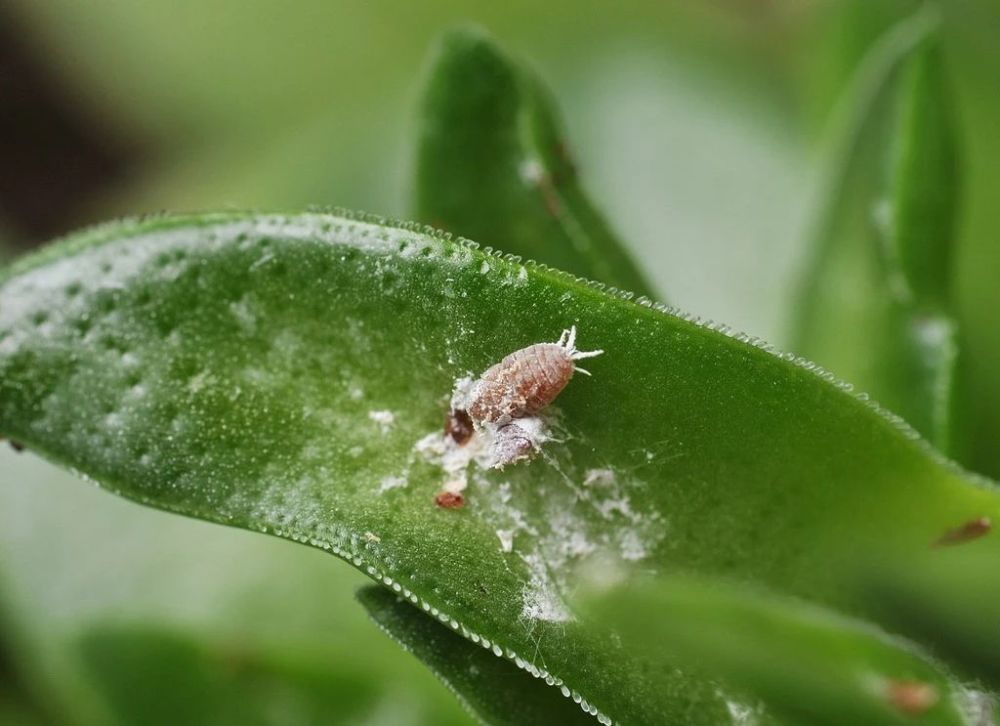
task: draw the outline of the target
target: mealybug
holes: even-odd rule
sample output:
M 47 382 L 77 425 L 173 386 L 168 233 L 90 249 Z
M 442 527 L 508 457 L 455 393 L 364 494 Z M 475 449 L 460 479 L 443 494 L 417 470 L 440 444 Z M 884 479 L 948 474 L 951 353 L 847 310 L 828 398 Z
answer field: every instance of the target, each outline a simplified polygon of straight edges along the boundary
M 589 373 L 575 365 L 575 361 L 603 354 L 601 350 L 582 352 L 575 349 L 576 326 L 564 331 L 557 342 L 535 344 L 513 352 L 483 373 L 472 389 L 466 407 L 467 413 L 476 424 L 502 424 L 511 420 L 534 415 L 550 404 L 568 383 L 576 371 L 589 375 Z

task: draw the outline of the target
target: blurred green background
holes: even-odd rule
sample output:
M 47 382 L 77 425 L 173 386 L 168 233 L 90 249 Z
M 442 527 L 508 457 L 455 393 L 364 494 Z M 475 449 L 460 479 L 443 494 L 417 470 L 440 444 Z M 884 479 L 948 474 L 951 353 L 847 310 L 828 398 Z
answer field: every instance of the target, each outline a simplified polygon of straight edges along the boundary
M 680 308 L 785 345 L 825 167 L 824 150 L 839 117 L 838 105 L 861 56 L 881 32 L 920 4 L 890 0 L 652 0 L 586 5 L 564 1 L 487 3 L 433 1 L 418 3 L 249 0 L 1 0 L 0 15 L 0 245 L 13 255 L 81 225 L 124 214 L 222 208 L 290 208 L 330 204 L 407 217 L 416 98 L 428 49 L 441 31 L 458 23 L 481 23 L 509 50 L 533 62 L 561 105 L 584 183 L 649 274 L 661 295 Z M 468 721 L 443 687 L 366 622 L 351 593 L 363 577 L 316 551 L 143 509 L 74 483 L 70 475 L 5 449 L 0 460 L 0 723 L 104 723 L 187 706 L 220 722 L 301 723 L 334 719 L 344 723 L 459 723 Z M 975 435 L 972 468 L 1000 475 L 1000 324 L 1000 73 L 1000 5 L 993 0 L 950 0 L 943 8 L 947 60 L 953 83 L 963 165 L 959 244 L 954 268 L 957 312 L 967 344 Z M 136 665 L 135 652 L 159 652 L 156 671 Z

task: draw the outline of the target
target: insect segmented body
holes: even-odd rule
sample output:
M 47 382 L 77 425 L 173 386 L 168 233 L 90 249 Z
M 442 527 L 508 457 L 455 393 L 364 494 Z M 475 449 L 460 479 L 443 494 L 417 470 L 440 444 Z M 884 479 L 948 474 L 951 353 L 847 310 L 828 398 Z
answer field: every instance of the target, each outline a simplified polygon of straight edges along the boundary
M 494 461 L 493 468 L 502 468 L 510 464 L 533 457 L 541 444 L 549 439 L 544 430 L 541 419 L 534 417 L 526 417 L 499 426 L 494 433 L 492 446 Z
M 576 328 L 565 329 L 556 343 L 538 343 L 513 352 L 483 373 L 471 391 L 467 402 L 466 411 L 476 425 L 491 424 L 502 424 L 518 418 L 533 416 L 552 403 L 577 371 L 590 374 L 574 364 L 578 360 L 602 354 L 601 350 L 586 352 L 575 350 Z

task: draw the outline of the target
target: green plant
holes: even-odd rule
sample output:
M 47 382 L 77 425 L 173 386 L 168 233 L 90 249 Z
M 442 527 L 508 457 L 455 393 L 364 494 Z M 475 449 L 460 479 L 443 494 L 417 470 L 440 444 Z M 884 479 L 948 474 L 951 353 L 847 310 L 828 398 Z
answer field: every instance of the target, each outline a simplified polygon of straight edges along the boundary
M 986 698 L 997 663 L 969 631 L 967 611 L 925 596 L 911 608 L 912 592 L 979 593 L 998 545 L 973 523 L 1000 516 L 996 489 L 943 458 L 960 426 L 956 324 L 949 317 L 947 264 L 954 159 L 934 20 L 924 13 L 902 25 L 877 49 L 817 248 L 800 349 L 850 376 L 917 426 L 926 437 L 812 363 L 726 329 L 574 275 L 645 293 L 647 281 L 581 191 L 547 96 L 536 80 L 475 31 L 460 31 L 441 44 L 422 111 L 414 215 L 422 222 L 495 245 L 503 255 L 427 227 L 338 211 L 297 214 L 221 213 L 126 220 L 81 233 L 6 268 L 0 282 L 0 432 L 125 497 L 169 511 L 295 540 L 338 554 L 384 586 L 358 595 L 375 622 L 432 668 L 480 718 L 494 723 L 582 719 L 586 712 L 607 723 L 716 723 L 729 719 L 963 723 Z M 573 324 L 583 346 L 605 350 L 558 398 L 557 434 L 534 460 L 499 471 L 469 465 L 465 508 L 449 510 L 434 504 L 449 475 L 432 452 L 457 379 L 480 373 L 510 351 L 557 336 Z M 151 661 L 160 679 L 215 696 L 188 715 L 193 720 L 242 722 L 260 712 L 215 685 L 226 663 L 256 683 L 303 682 L 305 721 L 365 693 L 331 697 L 337 679 L 319 667 L 187 642 L 178 635 L 135 628 L 104 628 L 81 640 L 82 657 L 105 686 L 97 708 L 127 723 L 147 708 L 129 677 Z M 977 555 L 941 571 L 942 537 Z M 940 631 L 963 633 L 953 646 L 923 647 Z M 989 602 L 971 611 L 979 623 L 995 616 Z M 635 572 L 654 572 L 656 582 L 636 584 Z M 864 280 L 863 295 L 841 293 Z M 848 337 L 858 329 L 877 346 Z

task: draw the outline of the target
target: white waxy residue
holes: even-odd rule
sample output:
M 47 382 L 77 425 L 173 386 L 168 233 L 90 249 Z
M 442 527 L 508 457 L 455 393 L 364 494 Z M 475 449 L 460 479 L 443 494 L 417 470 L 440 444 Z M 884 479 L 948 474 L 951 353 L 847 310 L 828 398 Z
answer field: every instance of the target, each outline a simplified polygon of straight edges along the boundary
M 368 412 L 368 418 L 379 425 L 380 429 L 383 434 L 387 434 L 391 429 L 395 422 L 395 416 L 390 410 L 373 410 Z
M 646 512 L 637 502 L 646 485 L 610 466 L 583 469 L 575 465 L 569 443 L 575 438 L 561 423 L 559 412 L 551 406 L 540 415 L 515 419 L 522 430 L 539 441 L 538 457 L 526 465 L 505 469 L 503 480 L 497 477 L 497 437 L 495 429 L 480 423 L 461 444 L 443 430 L 429 433 L 414 444 L 414 455 L 440 469 L 439 491 L 459 493 L 467 490 L 465 510 L 482 521 L 497 538 L 500 552 L 510 557 L 523 573 L 521 617 L 527 622 L 567 622 L 574 618 L 564 599 L 580 567 L 611 567 L 647 559 L 665 535 L 666 524 L 656 511 Z M 469 376 L 456 381 L 450 403 L 452 411 L 463 410 L 476 381 Z
M 391 490 L 406 487 L 408 483 L 406 476 L 386 476 L 381 481 L 379 487 L 379 493 L 384 493 Z
M 497 529 L 496 533 L 501 545 L 501 552 L 508 553 L 512 552 L 513 548 L 514 530 Z

